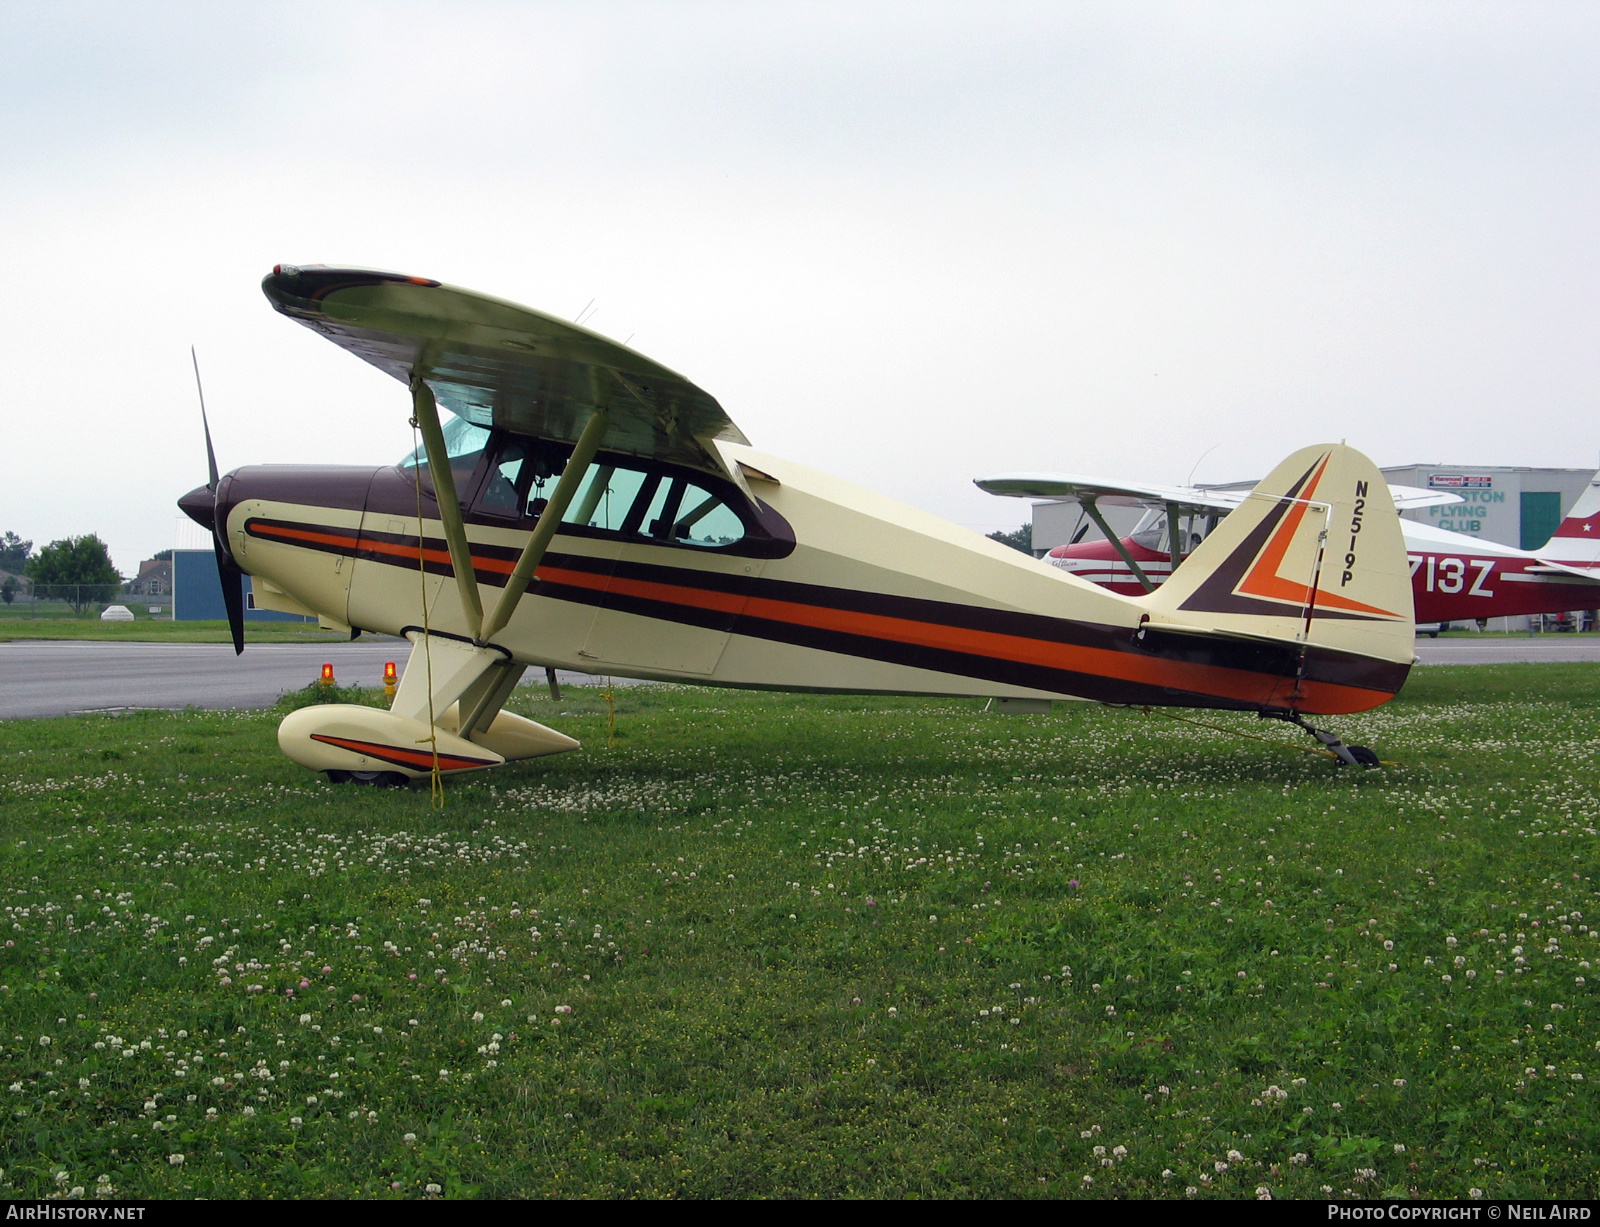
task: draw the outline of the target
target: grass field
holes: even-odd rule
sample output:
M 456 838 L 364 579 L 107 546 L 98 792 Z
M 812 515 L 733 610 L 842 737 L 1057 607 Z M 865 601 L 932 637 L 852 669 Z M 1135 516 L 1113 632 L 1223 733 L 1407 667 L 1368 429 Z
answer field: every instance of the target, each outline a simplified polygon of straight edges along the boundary
M 519 693 L 517 708 L 586 739 L 585 751 L 451 782 L 441 810 L 425 790 L 333 788 L 278 756 L 274 713 L 145 714 L 0 723 L 0 882 L 7 931 L 0 953 L 0 1195 L 243 1196 L 1135 1196 L 1593 1196 L 1600 1125 L 1595 1001 L 1597 666 L 1527 665 L 1420 670 L 1402 698 L 1378 713 L 1330 722 L 1404 767 L 1355 773 L 1315 756 L 1127 710 L 1070 709 L 1039 717 L 984 715 L 980 703 L 752 695 L 660 687 L 619 693 L 615 746 L 597 695 Z M 1208 721 L 1298 747 L 1279 727 L 1225 714 Z
M 230 643 L 231 634 L 225 621 L 182 621 L 142 618 L 133 622 L 102 622 L 97 619 L 0 617 L 0 641 L 54 639 L 195 643 Z M 246 643 L 320 642 L 348 640 L 349 634 L 321 630 L 315 623 L 295 622 L 246 622 Z

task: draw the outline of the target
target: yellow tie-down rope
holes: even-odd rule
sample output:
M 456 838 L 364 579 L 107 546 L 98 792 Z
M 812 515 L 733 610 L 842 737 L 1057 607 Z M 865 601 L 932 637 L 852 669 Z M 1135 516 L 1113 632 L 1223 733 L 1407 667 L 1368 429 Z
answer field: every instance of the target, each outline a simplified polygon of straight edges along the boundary
M 1143 706 L 1141 710 L 1147 715 L 1153 715 L 1175 721 L 1196 725 L 1234 736 L 1257 740 L 1287 751 L 1300 752 L 1324 756 L 1343 762 L 1339 755 L 1325 748 L 1285 744 L 1273 739 L 1231 728 L 1180 716 Z M 1401 767 L 1402 763 L 1384 760 L 1379 760 L 1380 765 L 1388 767 Z

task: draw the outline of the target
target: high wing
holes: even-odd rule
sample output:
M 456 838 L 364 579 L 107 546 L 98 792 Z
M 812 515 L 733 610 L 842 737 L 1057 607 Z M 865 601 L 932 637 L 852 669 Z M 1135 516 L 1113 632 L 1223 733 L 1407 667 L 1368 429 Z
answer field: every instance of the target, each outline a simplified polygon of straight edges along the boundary
M 974 480 L 977 486 L 989 493 L 1005 496 L 1073 500 L 1093 499 L 1104 505 L 1116 506 L 1163 507 L 1173 504 L 1185 510 L 1228 512 L 1238 508 L 1250 494 L 1250 490 L 1112 482 L 1076 474 L 1023 472 Z M 1447 492 L 1399 485 L 1389 485 L 1397 510 L 1460 503 L 1461 497 Z
M 1241 503 L 1249 491 L 1210 491 L 1195 487 L 1112 482 L 1076 474 L 1026 472 L 999 475 L 974 481 L 977 486 L 988 493 L 1005 496 L 1059 499 L 1094 499 L 1102 504 L 1114 506 L 1163 506 L 1172 502 L 1186 508 L 1232 511 Z
M 717 473 L 726 472 L 710 440 L 749 443 L 715 399 L 680 375 L 611 340 L 572 323 L 502 300 L 427 279 L 371 270 L 279 265 L 261 284 L 273 307 L 406 384 L 420 376 L 440 404 L 475 424 L 572 444 L 596 410 L 605 411 L 610 419 L 601 447 L 606 450 L 666 460 Z

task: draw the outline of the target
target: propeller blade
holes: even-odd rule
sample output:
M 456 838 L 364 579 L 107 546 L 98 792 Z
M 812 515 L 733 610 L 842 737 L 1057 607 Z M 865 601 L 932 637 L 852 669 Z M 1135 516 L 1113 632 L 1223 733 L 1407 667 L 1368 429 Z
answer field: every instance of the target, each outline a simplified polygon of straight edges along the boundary
M 202 386 L 195 349 L 191 345 L 191 356 L 199 397 L 207 454 L 209 478 L 207 489 L 215 490 L 219 481 L 219 474 L 211 437 L 205 406 Z
M 242 570 L 236 565 L 219 540 L 214 539 L 214 548 L 225 609 L 236 655 L 242 654 L 244 647 L 245 614 Z

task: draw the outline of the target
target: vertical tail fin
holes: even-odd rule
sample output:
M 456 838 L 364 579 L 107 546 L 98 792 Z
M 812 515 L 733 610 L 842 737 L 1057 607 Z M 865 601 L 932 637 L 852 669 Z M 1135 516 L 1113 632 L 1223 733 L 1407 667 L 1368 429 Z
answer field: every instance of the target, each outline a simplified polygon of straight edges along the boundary
M 1329 444 L 1299 450 L 1279 465 L 1191 554 L 1164 585 L 1143 599 L 1152 623 L 1306 644 L 1393 662 L 1410 663 L 1414 654 L 1413 603 L 1408 563 L 1398 515 L 1382 474 L 1366 456 L 1347 446 Z
M 1597 473 L 1548 542 L 1536 551 L 1542 558 L 1582 567 L 1600 567 L 1600 473 Z

